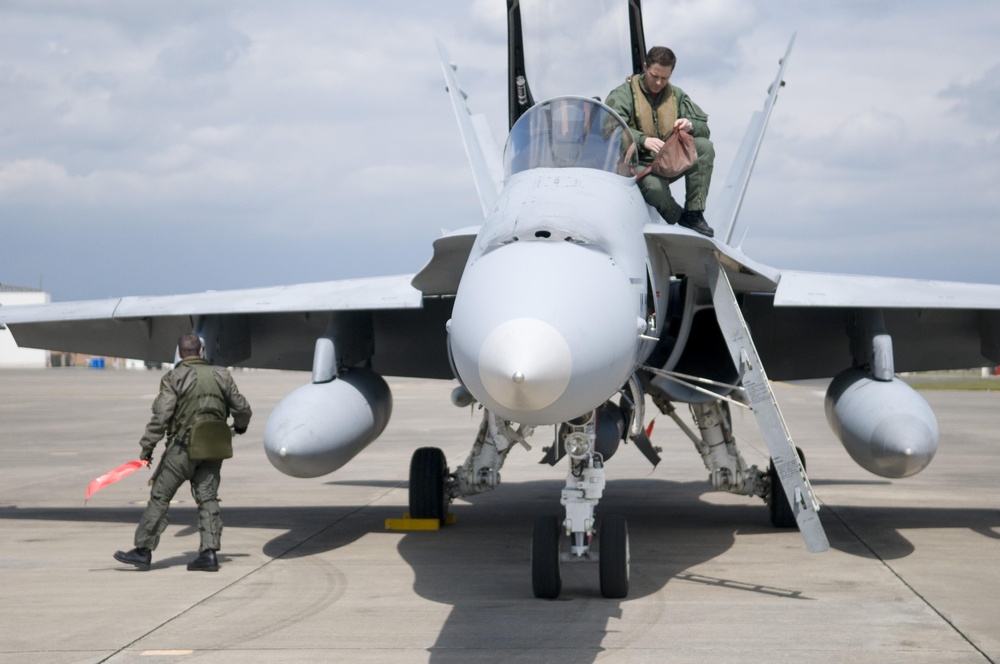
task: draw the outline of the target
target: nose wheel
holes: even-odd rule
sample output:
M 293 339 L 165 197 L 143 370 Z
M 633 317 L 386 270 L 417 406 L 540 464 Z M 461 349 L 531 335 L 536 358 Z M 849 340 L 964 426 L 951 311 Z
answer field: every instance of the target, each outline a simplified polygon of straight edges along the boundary
M 561 589 L 560 560 L 560 540 L 562 536 L 562 528 L 558 516 L 541 516 L 536 519 L 534 526 L 531 551 L 532 569 L 532 586 L 535 597 L 543 599 L 555 599 L 559 596 Z
M 624 599 L 629 593 L 630 559 L 629 539 L 626 519 L 620 515 L 609 515 L 603 519 L 598 538 L 600 543 L 599 564 L 600 587 L 602 596 L 611 599 Z M 535 520 L 531 550 L 532 572 L 532 587 L 535 597 L 542 599 L 557 599 L 561 591 L 561 563 L 563 556 L 560 551 L 560 542 L 564 538 L 563 525 L 556 516 L 542 516 Z M 579 556 L 569 554 L 566 559 L 573 562 L 587 562 L 592 558 L 585 553 Z
M 629 592 L 630 557 L 628 531 L 626 519 L 620 515 L 610 515 L 605 517 L 599 533 L 600 545 L 600 556 L 599 560 L 601 593 L 604 598 L 618 599 L 625 598 Z

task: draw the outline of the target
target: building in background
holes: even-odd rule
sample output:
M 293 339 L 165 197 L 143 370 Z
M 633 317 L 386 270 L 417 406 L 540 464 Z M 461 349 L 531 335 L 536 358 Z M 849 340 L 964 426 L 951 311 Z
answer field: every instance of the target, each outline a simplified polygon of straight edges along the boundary
M 49 364 L 49 351 L 34 349 L 18 348 L 11 333 L 8 329 L 0 329 L 0 368 L 46 368 Z M 0 284 L 0 306 L 11 306 L 33 304 L 42 304 L 50 302 L 50 295 L 39 289 L 5 285 Z

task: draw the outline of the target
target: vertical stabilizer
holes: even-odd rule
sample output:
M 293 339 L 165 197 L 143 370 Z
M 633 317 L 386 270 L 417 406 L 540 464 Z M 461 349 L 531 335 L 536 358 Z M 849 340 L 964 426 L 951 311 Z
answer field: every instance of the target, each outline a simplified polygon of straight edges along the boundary
M 443 45 L 437 40 L 437 46 L 449 95 L 472 171 L 475 184 L 482 208 L 485 217 L 492 209 L 503 183 L 503 171 L 500 151 L 483 114 L 471 114 L 466 103 L 466 95 L 458 82 L 456 69 Z
M 517 120 L 535 103 L 531 93 L 526 74 L 519 0 L 507 0 L 509 77 L 509 126 L 513 127 Z
M 777 75 L 768 91 L 768 96 L 762 110 L 754 113 L 733 164 L 721 195 L 719 210 L 721 214 L 717 218 L 722 228 L 726 228 L 725 243 L 731 244 L 737 220 L 769 119 L 780 89 L 784 84 L 783 76 L 795 39 L 794 33 L 784 55 L 779 62 L 779 69 Z
M 629 10 L 630 40 L 630 44 L 633 74 L 637 75 L 642 72 L 646 54 L 646 50 L 642 17 L 641 0 L 628 0 Z

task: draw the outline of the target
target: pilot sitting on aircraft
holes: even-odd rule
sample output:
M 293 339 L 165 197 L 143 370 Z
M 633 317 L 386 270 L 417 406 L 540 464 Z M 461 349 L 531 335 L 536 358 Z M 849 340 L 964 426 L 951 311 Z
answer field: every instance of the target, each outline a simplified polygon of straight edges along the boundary
M 606 103 L 622 117 L 633 131 L 636 144 L 640 146 L 639 159 L 644 166 L 650 164 L 669 136 L 676 130 L 692 133 L 698 157 L 697 163 L 680 176 L 667 179 L 651 173 L 637 181 L 646 201 L 660 212 L 665 221 L 671 224 L 677 223 L 710 237 L 714 236 L 714 230 L 705 222 L 704 213 L 714 162 L 714 147 L 709 139 L 710 133 L 707 123 L 707 114 L 680 89 L 668 83 L 677 60 L 670 48 L 655 46 L 648 51 L 642 74 L 630 77 L 622 84 L 609 93 Z M 685 177 L 686 189 L 685 205 L 682 210 L 670 194 L 669 184 L 681 177 Z

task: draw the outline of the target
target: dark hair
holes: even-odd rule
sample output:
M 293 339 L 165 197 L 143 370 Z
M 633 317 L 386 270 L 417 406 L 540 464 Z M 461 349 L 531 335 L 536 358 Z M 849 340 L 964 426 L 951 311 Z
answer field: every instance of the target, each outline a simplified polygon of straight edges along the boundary
M 646 62 L 647 66 L 654 63 L 665 67 L 674 68 L 676 64 L 676 56 L 672 50 L 666 47 L 660 46 L 655 46 L 648 50 L 646 57 Z
M 178 343 L 178 354 L 183 358 L 198 354 L 202 347 L 200 338 L 195 333 L 186 333 L 179 338 Z

